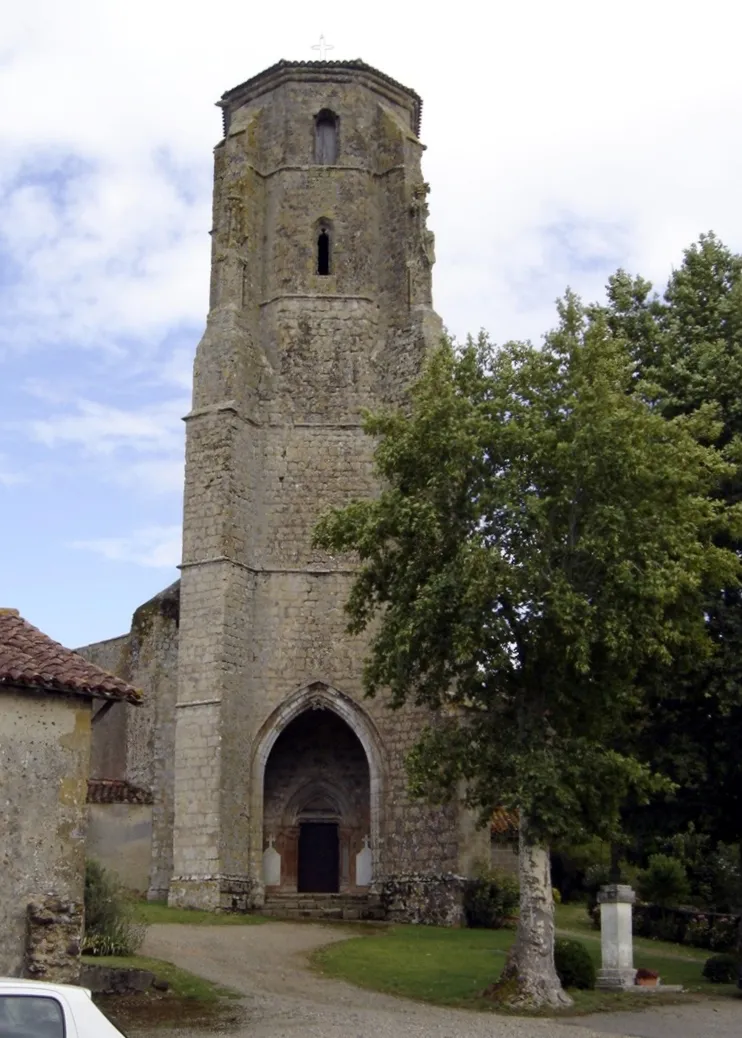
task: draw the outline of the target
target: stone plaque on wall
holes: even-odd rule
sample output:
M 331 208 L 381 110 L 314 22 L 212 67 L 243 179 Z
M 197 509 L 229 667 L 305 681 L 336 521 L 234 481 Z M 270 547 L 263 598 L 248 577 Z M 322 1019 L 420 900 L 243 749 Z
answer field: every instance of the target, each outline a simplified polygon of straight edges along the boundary
M 356 886 L 370 886 L 372 879 L 372 852 L 369 843 L 369 837 L 365 835 L 363 848 L 356 856 Z
M 263 854 L 263 881 L 266 886 L 279 886 L 281 881 L 281 854 L 273 847 L 274 837 L 269 837 L 268 845 Z

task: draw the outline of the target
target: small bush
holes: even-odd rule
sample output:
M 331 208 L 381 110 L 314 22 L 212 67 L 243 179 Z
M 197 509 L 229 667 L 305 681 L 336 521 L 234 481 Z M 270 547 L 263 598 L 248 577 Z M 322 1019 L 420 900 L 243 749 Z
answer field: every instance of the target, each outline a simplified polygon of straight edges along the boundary
M 713 983 L 733 983 L 737 981 L 740 969 L 740 965 L 736 956 L 729 954 L 721 954 L 710 957 L 706 960 L 701 974 L 708 980 Z
M 135 953 L 143 941 L 146 928 L 133 920 L 131 899 L 118 881 L 98 862 L 90 860 L 86 862 L 84 903 L 85 911 L 85 930 L 82 953 L 95 956 L 110 955 L 128 956 Z
M 513 876 L 490 869 L 482 869 L 479 875 L 466 882 L 463 903 L 467 927 L 472 928 L 482 928 L 495 929 L 503 927 L 507 921 L 517 914 L 519 903 L 519 887 L 517 879 Z
M 739 916 L 715 914 L 706 914 L 687 909 L 667 908 L 649 904 L 637 904 L 634 909 L 633 918 L 633 931 L 634 935 L 659 940 L 670 940 L 674 942 L 721 952 L 734 949 L 742 920 Z
M 686 902 L 690 895 L 690 887 L 685 867 L 678 859 L 662 854 L 650 856 L 648 866 L 637 875 L 638 892 L 642 900 L 665 908 L 676 907 Z
M 598 894 L 601 887 L 609 883 L 611 874 L 610 867 L 607 863 L 597 863 L 587 869 L 584 881 L 584 888 L 587 895 L 587 910 L 590 915 L 593 909 L 598 905 Z
M 739 919 L 735 917 L 725 916 L 714 918 L 709 930 L 709 945 L 712 950 L 723 951 L 734 947 L 736 942 L 740 927 Z
M 556 939 L 555 944 L 555 964 L 556 970 L 563 987 L 591 990 L 595 987 L 596 979 L 596 972 L 594 963 L 585 945 L 578 941 L 566 939 Z

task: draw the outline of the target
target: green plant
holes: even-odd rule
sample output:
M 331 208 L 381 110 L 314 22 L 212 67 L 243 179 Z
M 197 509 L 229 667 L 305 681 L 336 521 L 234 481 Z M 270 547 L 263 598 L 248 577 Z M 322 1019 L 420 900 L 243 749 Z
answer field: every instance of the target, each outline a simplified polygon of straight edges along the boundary
M 598 894 L 602 886 L 610 883 L 610 864 L 606 862 L 598 862 L 588 867 L 585 873 L 584 884 L 584 888 L 587 895 L 587 912 L 592 916 L 592 911 L 598 904 Z
M 591 990 L 595 987 L 596 977 L 595 965 L 585 945 L 579 941 L 568 939 L 556 939 L 554 953 L 556 970 L 563 987 Z
M 500 928 L 517 913 L 519 902 L 519 887 L 517 879 L 513 876 L 490 868 L 482 868 L 477 876 L 466 882 L 463 904 L 467 926 L 471 928 L 481 928 L 496 929 Z
M 553 886 L 552 891 L 553 900 L 555 904 L 562 904 L 562 898 L 561 893 L 559 889 Z
M 736 917 L 723 916 L 713 920 L 709 933 L 709 945 L 712 950 L 726 950 L 734 947 L 739 933 L 739 921 Z
M 650 855 L 647 868 L 639 872 L 637 879 L 637 886 L 640 897 L 645 901 L 666 908 L 675 907 L 686 902 L 690 894 L 690 887 L 685 867 L 679 859 L 663 854 Z
M 737 979 L 739 971 L 740 965 L 737 957 L 731 954 L 719 954 L 713 956 L 706 960 L 701 974 L 708 980 L 713 983 L 734 983 Z
M 659 980 L 659 973 L 655 970 L 644 967 L 642 967 L 636 970 L 635 978 L 637 981 L 644 980 Z
M 134 920 L 132 901 L 117 879 L 97 861 L 90 860 L 86 861 L 84 905 L 85 909 L 85 929 L 82 953 L 95 956 L 111 955 L 128 956 L 134 954 L 142 944 L 146 927 Z

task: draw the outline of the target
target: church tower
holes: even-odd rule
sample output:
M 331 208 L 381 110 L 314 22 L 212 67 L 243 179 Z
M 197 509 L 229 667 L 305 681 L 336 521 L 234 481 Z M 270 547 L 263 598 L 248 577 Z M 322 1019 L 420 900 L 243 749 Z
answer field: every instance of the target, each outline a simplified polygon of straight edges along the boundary
M 399 875 L 460 873 L 488 852 L 488 840 L 475 833 L 456 805 L 438 809 L 408 801 L 403 761 L 425 719 L 416 707 L 392 713 L 381 700 L 364 701 L 361 682 L 364 640 L 347 636 L 343 609 L 353 578 L 353 563 L 313 549 L 312 528 L 323 510 L 375 492 L 371 444 L 361 429 L 362 410 L 401 402 L 442 328 L 432 306 L 433 237 L 426 225 L 428 189 L 421 175 L 420 97 L 364 62 L 281 62 L 223 95 L 224 138 L 215 149 L 210 310 L 195 362 L 192 412 L 188 416 L 174 773 L 175 812 L 170 903 L 205 908 L 252 908 L 278 892 L 363 892 Z

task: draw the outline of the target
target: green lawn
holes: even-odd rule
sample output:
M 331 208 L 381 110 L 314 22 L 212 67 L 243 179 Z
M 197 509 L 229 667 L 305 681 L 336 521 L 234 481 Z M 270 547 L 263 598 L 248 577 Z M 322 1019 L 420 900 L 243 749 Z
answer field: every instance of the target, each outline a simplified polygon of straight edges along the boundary
M 591 941 L 600 944 L 600 932 L 593 927 L 584 905 L 558 905 L 556 909 L 556 924 L 559 935 L 579 938 L 589 945 Z M 683 959 L 705 962 L 712 952 L 702 949 L 644 938 L 634 937 L 635 959 L 643 953 L 653 954 L 659 953 L 667 957 L 679 957 Z M 646 965 L 643 961 L 636 965 Z
M 266 917 L 244 913 L 218 913 L 201 910 L 169 907 L 165 902 L 153 901 L 137 901 L 134 908 L 134 914 L 137 921 L 148 925 L 166 923 L 200 925 L 257 925 L 269 921 Z
M 142 956 L 119 957 L 115 956 L 99 957 L 83 956 L 83 962 L 96 965 L 145 969 L 151 971 L 158 979 L 168 981 L 169 987 L 167 992 L 152 990 L 142 994 L 124 995 L 95 995 L 94 1000 L 111 1022 L 123 1033 L 150 1032 L 156 1028 L 187 1028 L 195 1032 L 215 1034 L 230 1033 L 244 1024 L 244 1012 L 237 1000 L 241 997 L 237 992 L 199 977 L 170 963 Z
M 358 985 L 413 999 L 444 1005 L 480 1009 L 493 1009 L 492 1004 L 480 998 L 480 992 L 498 976 L 514 936 L 513 930 L 491 931 L 408 926 L 395 926 L 373 936 L 357 938 L 320 949 L 313 956 L 313 965 L 322 972 Z M 635 952 L 635 965 L 656 969 L 665 984 L 682 984 L 688 991 L 720 997 L 737 994 L 733 985 L 710 985 L 701 975 L 701 967 L 708 953 L 675 945 L 638 940 Z M 683 996 L 594 992 L 571 992 L 575 1002 L 573 1013 L 656 1004 L 659 999 L 682 1000 Z M 572 918 L 570 911 L 560 910 L 558 920 L 560 931 L 584 941 L 596 964 L 600 965 L 600 944 L 598 935 L 590 929 L 587 915 L 585 933 Z

